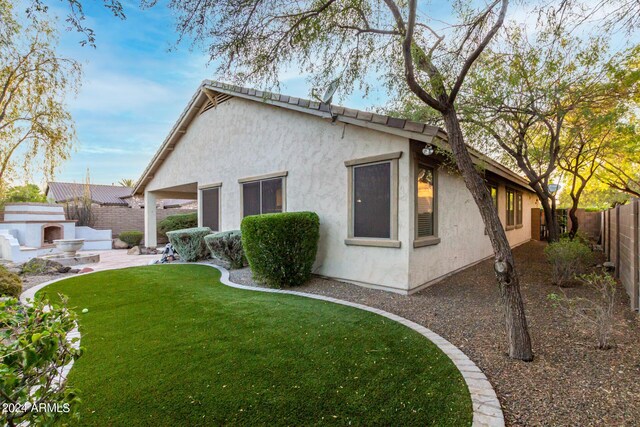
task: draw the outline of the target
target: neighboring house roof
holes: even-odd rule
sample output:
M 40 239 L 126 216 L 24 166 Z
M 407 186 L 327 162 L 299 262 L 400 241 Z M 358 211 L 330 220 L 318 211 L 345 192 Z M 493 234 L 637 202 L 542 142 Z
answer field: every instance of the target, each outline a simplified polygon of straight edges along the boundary
M 128 206 L 128 202 L 122 199 L 131 196 L 133 188 L 129 187 L 107 185 L 89 184 L 90 197 L 93 202 L 102 205 L 117 205 Z M 86 184 L 80 183 L 54 182 L 49 182 L 45 194 L 57 203 L 69 202 L 83 197 L 85 193 Z
M 403 119 L 339 106 L 331 105 L 315 101 L 208 80 L 204 80 L 141 176 L 133 190 L 135 194 L 140 194 L 163 162 L 173 150 L 193 119 L 203 112 L 234 97 L 246 99 L 300 112 L 335 121 L 346 123 L 429 143 L 448 150 L 446 131 L 438 127 Z M 482 164 L 484 168 L 524 187 L 530 189 L 525 179 L 505 166 L 472 148 L 468 147 L 476 164 Z
M 92 202 L 102 205 L 113 206 L 130 206 L 134 204 L 132 200 L 133 194 L 133 188 L 129 187 L 111 185 L 89 184 L 90 195 Z M 45 195 L 51 200 L 57 203 L 71 202 L 84 196 L 86 187 L 86 184 L 78 183 L 56 182 L 49 182 L 45 191 Z M 158 207 L 165 208 L 178 207 L 195 202 L 193 200 L 177 199 L 163 199 L 158 201 Z M 138 206 L 143 207 L 145 203 L 137 203 Z

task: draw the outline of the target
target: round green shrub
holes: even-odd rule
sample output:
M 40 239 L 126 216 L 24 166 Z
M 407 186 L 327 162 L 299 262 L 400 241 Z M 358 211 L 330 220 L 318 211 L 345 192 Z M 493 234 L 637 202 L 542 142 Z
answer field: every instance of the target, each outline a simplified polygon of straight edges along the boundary
M 242 241 L 245 254 L 253 274 L 256 279 L 271 287 L 280 287 L 301 285 L 310 277 L 313 264 L 316 258 L 319 235 L 319 216 L 313 212 L 291 212 L 249 216 L 244 218 L 241 225 Z
M 548 260 L 552 265 L 553 269 L 553 279 L 556 284 L 560 286 L 564 286 L 569 282 L 575 279 L 577 275 L 582 274 L 586 268 L 593 260 L 593 255 L 590 247 L 582 243 L 578 240 L 563 239 L 557 242 L 551 243 L 544 250 Z
M 158 224 L 158 234 L 166 236 L 169 231 L 181 230 L 186 229 L 193 228 L 197 227 L 198 223 L 197 213 L 194 213 L 171 215 L 162 220 Z
M 208 258 L 209 253 L 204 237 L 212 233 L 211 229 L 208 227 L 197 227 L 187 229 L 170 231 L 166 233 L 170 242 L 183 261 L 192 262 Z
M 231 268 L 240 268 L 244 267 L 246 260 L 243 249 L 240 230 L 229 231 L 216 233 L 205 236 L 204 240 L 208 248 L 212 255 L 229 263 Z
M 118 238 L 129 245 L 130 247 L 139 246 L 142 239 L 144 235 L 141 231 L 135 231 L 124 231 L 119 234 Z
M 22 281 L 20 277 L 16 274 L 8 271 L 4 266 L 0 266 L 0 296 L 9 296 L 13 297 L 18 298 L 22 292 Z

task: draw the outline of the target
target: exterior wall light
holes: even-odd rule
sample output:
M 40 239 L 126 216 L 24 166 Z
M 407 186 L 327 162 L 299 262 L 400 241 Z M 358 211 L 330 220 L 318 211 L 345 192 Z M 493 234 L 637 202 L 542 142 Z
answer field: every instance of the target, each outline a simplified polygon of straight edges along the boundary
M 431 155 L 434 153 L 434 147 L 430 144 L 426 144 L 424 148 L 422 150 L 422 154 L 426 156 L 430 156 Z

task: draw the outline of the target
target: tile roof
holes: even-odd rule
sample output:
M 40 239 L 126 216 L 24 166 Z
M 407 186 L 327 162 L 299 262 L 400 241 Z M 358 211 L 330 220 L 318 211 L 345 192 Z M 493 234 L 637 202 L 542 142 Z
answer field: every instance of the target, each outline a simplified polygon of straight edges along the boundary
M 145 187 L 150 181 L 161 164 L 172 151 L 192 120 L 199 114 L 234 97 L 243 98 L 305 113 L 320 117 L 402 136 L 438 146 L 448 150 L 447 133 L 441 128 L 400 118 L 304 99 L 210 80 L 204 80 L 174 125 L 169 134 L 152 159 L 133 189 L 135 194 L 142 194 Z M 469 147 L 475 162 L 482 163 L 487 169 L 528 189 L 529 187 L 525 179 L 505 166 L 474 149 Z
M 132 195 L 132 188 L 128 187 L 109 185 L 90 184 L 89 189 L 92 201 L 101 205 L 117 205 L 128 206 L 128 202 L 122 199 Z M 47 187 L 46 194 L 52 198 L 57 203 L 61 203 L 71 201 L 75 199 L 80 198 L 84 195 L 86 184 L 78 183 L 56 182 L 49 182 Z

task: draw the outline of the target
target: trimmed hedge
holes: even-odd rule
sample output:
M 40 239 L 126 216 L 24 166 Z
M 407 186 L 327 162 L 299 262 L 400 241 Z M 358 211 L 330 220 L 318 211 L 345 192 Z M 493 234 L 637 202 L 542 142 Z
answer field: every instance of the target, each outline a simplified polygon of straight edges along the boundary
M 141 241 L 143 237 L 143 233 L 139 231 L 135 231 L 124 231 L 119 234 L 118 238 L 129 245 L 130 247 L 139 246 Z
M 22 292 L 22 279 L 18 275 L 7 270 L 4 266 L 0 266 L 0 297 L 5 296 L 9 296 L 13 297 L 18 298 Z
M 168 231 L 182 230 L 197 227 L 198 223 L 197 217 L 197 213 L 194 213 L 171 215 L 162 220 L 158 224 L 158 233 L 162 235 L 166 236 Z
M 290 212 L 249 216 L 244 218 L 241 225 L 242 241 L 245 254 L 255 278 L 271 287 L 295 286 L 303 284 L 310 277 L 312 266 L 316 258 L 319 235 L 319 216 L 313 212 Z
M 246 262 L 242 245 L 241 234 L 241 230 L 233 230 L 231 231 L 221 232 L 205 236 L 204 240 L 211 254 L 222 260 L 229 262 L 231 268 L 243 268 Z
M 211 229 L 208 227 L 196 227 L 187 229 L 171 231 L 167 232 L 167 236 L 170 242 L 183 261 L 192 262 L 207 258 L 209 254 L 208 249 L 205 243 L 204 237 L 212 233 Z

